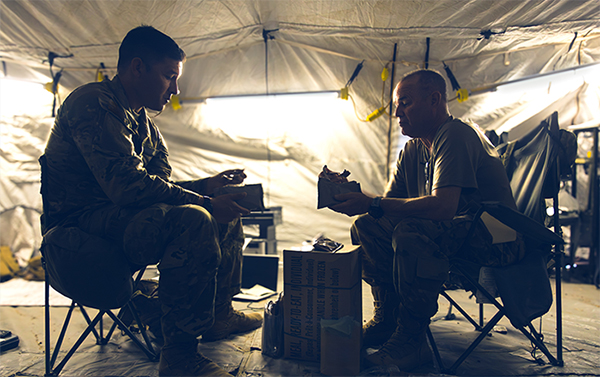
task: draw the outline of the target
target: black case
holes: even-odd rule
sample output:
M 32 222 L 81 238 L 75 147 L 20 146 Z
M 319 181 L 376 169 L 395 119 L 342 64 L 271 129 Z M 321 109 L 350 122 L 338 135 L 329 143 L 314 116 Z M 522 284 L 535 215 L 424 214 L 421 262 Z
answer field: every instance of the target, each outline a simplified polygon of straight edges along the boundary
M 0 353 L 17 347 L 19 343 L 19 338 L 15 335 L 13 335 L 10 331 L 4 330 L 0 330 Z

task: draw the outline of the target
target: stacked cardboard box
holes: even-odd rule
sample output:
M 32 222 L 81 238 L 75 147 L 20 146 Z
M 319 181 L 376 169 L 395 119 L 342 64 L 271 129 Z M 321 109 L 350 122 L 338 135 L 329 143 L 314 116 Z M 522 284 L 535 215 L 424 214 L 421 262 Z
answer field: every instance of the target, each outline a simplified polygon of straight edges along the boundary
M 362 323 L 361 263 L 359 247 L 351 246 L 342 249 L 334 253 L 314 251 L 284 250 L 284 357 L 317 362 L 320 358 L 321 336 L 320 319 L 339 319 L 345 316 L 349 316 L 359 323 Z

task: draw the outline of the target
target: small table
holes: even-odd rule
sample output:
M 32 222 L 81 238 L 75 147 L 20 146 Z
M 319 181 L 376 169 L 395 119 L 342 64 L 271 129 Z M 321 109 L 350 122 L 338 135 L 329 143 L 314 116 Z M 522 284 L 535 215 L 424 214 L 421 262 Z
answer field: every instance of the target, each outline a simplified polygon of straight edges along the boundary
M 277 255 L 277 246 L 276 233 L 275 229 L 277 225 L 282 223 L 282 209 L 281 205 L 276 207 L 270 207 L 265 209 L 265 211 L 254 211 L 249 214 L 242 217 L 242 225 L 259 225 L 259 233 L 258 237 L 253 237 L 251 242 L 264 242 L 266 245 L 265 254 L 273 254 Z

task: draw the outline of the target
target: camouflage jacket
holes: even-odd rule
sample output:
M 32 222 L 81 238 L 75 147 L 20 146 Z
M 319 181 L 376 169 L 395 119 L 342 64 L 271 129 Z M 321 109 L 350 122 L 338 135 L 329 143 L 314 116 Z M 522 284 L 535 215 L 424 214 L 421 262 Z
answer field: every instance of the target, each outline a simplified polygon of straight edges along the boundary
M 204 198 L 196 192 L 201 192 L 202 181 L 195 181 L 178 184 L 170 180 L 171 167 L 168 161 L 168 152 L 160 132 L 143 108 L 139 115 L 129 108 L 128 99 L 117 75 L 110 81 L 86 84 L 72 92 L 63 103 L 56 118 L 45 149 L 46 169 L 42 192 L 45 205 L 44 212 L 46 229 L 69 219 L 75 219 L 83 212 L 111 204 L 127 207 L 146 207 L 155 203 L 164 203 L 173 205 L 192 204 L 203 204 Z

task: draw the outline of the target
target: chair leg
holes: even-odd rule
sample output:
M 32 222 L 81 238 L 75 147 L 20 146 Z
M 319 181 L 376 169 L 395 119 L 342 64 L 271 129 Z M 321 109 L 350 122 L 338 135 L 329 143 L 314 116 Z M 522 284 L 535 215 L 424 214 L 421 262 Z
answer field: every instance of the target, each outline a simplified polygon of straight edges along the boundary
M 439 371 L 439 372 L 444 373 L 446 372 L 446 369 L 444 365 L 436 343 L 429 326 L 427 326 L 426 332 L 429 342 L 434 354 L 434 356 L 438 365 Z
M 128 307 L 131 311 L 137 324 L 140 329 L 140 331 L 145 342 L 147 347 L 146 347 L 151 353 L 146 353 L 149 357 L 151 361 L 156 361 L 157 357 L 156 353 L 153 348 L 152 344 L 149 338 L 147 333 L 146 328 L 140 318 L 136 307 L 132 300 L 128 303 Z
M 150 340 L 147 335 L 146 331 L 137 314 L 133 309 L 132 312 L 136 321 L 140 327 L 140 330 L 146 343 L 146 346 L 141 342 L 121 320 L 115 314 L 108 310 L 107 313 L 113 320 L 121 330 L 125 332 L 138 347 L 146 354 L 150 361 L 157 361 L 157 356 L 153 348 Z
M 97 325 L 101 318 L 105 313 L 104 311 L 100 311 L 88 326 L 68 352 L 63 358 L 61 362 L 54 368 L 52 376 L 58 376 L 66 364 L 76 351 L 83 342 L 88 336 L 91 332 L 93 328 Z
M 535 346 L 541 350 L 543 354 L 547 357 L 550 363 L 555 366 L 563 366 L 551 353 L 548 349 L 543 341 L 542 337 L 535 329 L 531 324 L 528 325 L 529 331 L 528 331 L 523 327 L 518 328 Z
M 97 344 L 103 345 L 108 343 L 114 329 L 117 326 L 128 335 L 141 350 L 146 354 L 150 361 L 157 361 L 158 356 L 154 349 L 150 340 L 136 310 L 131 301 L 127 304 L 128 309 L 132 311 L 135 320 L 139 327 L 146 345 L 143 344 L 124 324 L 111 310 L 99 310 L 95 317 L 91 319 L 84 307 L 73 301 L 65 317 L 61 331 L 54 346 L 54 350 L 51 349 L 50 329 L 51 325 L 50 318 L 50 304 L 49 299 L 50 287 L 48 273 L 46 268 L 44 259 L 42 259 L 45 272 L 45 313 L 44 317 L 45 335 L 45 376 L 52 377 L 58 376 L 66 364 L 89 335 L 91 332 L 95 336 Z M 57 360 L 72 314 L 76 307 L 78 306 L 87 324 L 85 331 L 79 337 L 58 365 L 54 366 Z M 114 322 L 110 331 L 104 337 L 102 322 L 104 314 L 109 315 Z M 137 284 L 142 277 L 140 273 L 135 283 Z M 100 326 L 99 332 L 95 329 L 98 324 Z
M 556 244 L 554 247 L 555 271 L 556 303 L 556 319 L 557 349 L 556 348 L 557 360 L 557 365 L 562 366 L 564 365 L 562 353 L 562 277 L 563 255 L 564 253 L 562 244 Z M 562 229 L 560 222 L 558 196 L 559 186 L 553 194 L 553 211 L 554 209 L 553 224 L 554 230 L 562 239 Z M 560 182 L 560 169 L 558 161 L 556 163 L 556 172 L 557 182 Z M 597 142 L 597 131 L 595 135 Z
M 99 332 L 97 331 L 96 330 L 94 325 L 91 329 L 92 334 L 94 335 L 96 339 L 96 343 L 99 345 L 104 345 L 107 343 L 105 338 L 103 337 L 102 324 L 102 316 L 101 316 L 98 321 L 99 325 Z M 84 307 L 78 304 L 77 304 L 82 314 L 88 325 L 89 326 L 90 325 L 92 321 L 87 313 L 87 312 Z
M 48 274 L 44 259 L 42 256 L 42 263 L 44 268 L 45 274 L 45 302 L 44 306 L 45 316 L 45 325 L 44 323 L 45 331 L 45 376 L 50 376 L 51 371 L 52 367 L 50 363 L 50 326 L 49 297 L 49 287 Z
M 136 307 L 132 300 L 131 300 L 121 309 L 116 317 L 112 311 L 109 315 L 113 319 L 113 323 L 106 337 L 109 340 L 117 326 L 118 327 L 129 336 L 140 349 L 146 354 L 150 361 L 158 361 L 158 356 L 148 336 L 146 329 L 139 316 Z M 130 329 L 125 326 L 121 319 L 123 315 L 124 310 L 130 310 L 138 327 L 146 345 L 144 346 L 137 338 Z M 134 291 L 136 290 L 144 274 L 146 268 L 144 267 L 137 272 L 137 275 L 134 281 Z
M 484 305 L 485 304 L 481 303 L 479 305 L 479 324 L 482 328 L 484 325 Z
M 440 294 L 448 300 L 452 306 L 454 306 L 470 323 L 474 326 L 477 331 L 481 331 L 482 327 L 474 321 L 472 317 L 462 309 L 458 303 L 453 299 L 444 291 L 443 290 Z
M 452 313 L 452 311 L 453 305 L 450 303 L 449 302 L 447 314 L 444 317 L 445 320 L 454 320 L 456 317 L 454 313 Z
M 456 374 L 456 370 L 462 363 L 488 334 L 504 315 L 503 311 L 498 311 L 494 316 L 485 326 L 481 331 L 479 335 L 455 362 L 446 372 L 450 374 Z
M 563 259 L 562 261 L 563 252 L 562 247 L 558 245 L 555 250 L 555 280 L 556 302 L 556 328 L 557 346 L 556 352 L 557 356 L 556 365 L 560 366 L 564 366 L 562 351 L 562 272 L 562 267 Z

